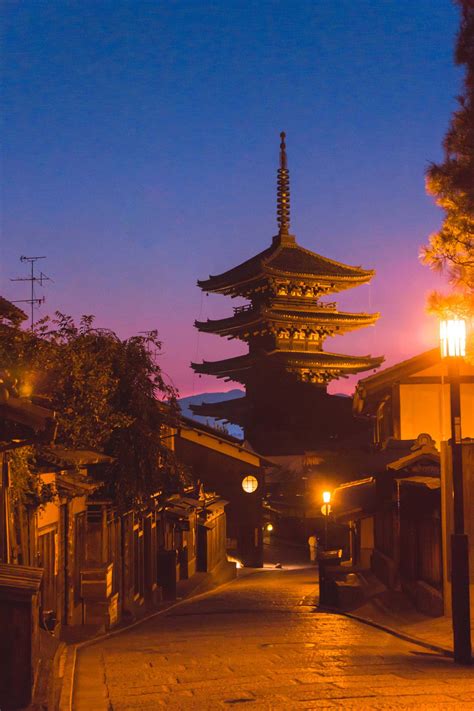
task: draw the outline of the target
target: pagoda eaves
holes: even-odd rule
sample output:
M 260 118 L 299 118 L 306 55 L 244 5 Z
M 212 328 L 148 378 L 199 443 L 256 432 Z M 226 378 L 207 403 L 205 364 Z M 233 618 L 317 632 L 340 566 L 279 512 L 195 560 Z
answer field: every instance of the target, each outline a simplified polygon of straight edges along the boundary
M 233 423 L 243 428 L 245 424 L 246 396 L 210 403 L 205 402 L 193 404 L 189 407 L 194 414 L 203 417 L 208 417 L 228 423 Z
M 294 374 L 298 380 L 318 384 L 326 384 L 333 379 L 379 367 L 383 361 L 383 357 L 359 356 L 350 356 L 323 351 L 311 352 L 304 352 L 275 350 L 270 352 L 255 354 L 248 354 L 218 361 L 206 361 L 191 364 L 196 373 L 203 374 L 247 384 L 252 377 L 256 367 L 262 366 L 266 369 L 274 369 Z
M 204 291 L 211 293 L 218 293 L 235 296 L 246 296 L 256 291 L 267 291 L 277 294 L 291 293 L 300 290 L 303 296 L 311 295 L 317 298 L 322 294 L 338 292 L 370 281 L 374 275 L 374 271 L 346 265 L 324 257 L 300 246 L 295 242 L 283 242 L 276 237 L 269 248 L 238 266 L 219 275 L 211 276 L 206 280 L 198 280 L 198 286 Z
M 295 310 L 286 310 L 263 306 L 259 308 L 249 308 L 241 307 L 236 310 L 234 316 L 217 320 L 195 321 L 195 326 L 200 332 L 213 333 L 217 335 L 246 340 L 251 336 L 260 335 L 271 333 L 289 338 L 298 333 L 317 334 L 323 337 L 342 334 L 363 327 L 374 324 L 379 319 L 380 313 L 369 314 L 361 313 L 338 312 L 335 308 L 326 308 L 321 303 L 310 310 L 303 311 Z

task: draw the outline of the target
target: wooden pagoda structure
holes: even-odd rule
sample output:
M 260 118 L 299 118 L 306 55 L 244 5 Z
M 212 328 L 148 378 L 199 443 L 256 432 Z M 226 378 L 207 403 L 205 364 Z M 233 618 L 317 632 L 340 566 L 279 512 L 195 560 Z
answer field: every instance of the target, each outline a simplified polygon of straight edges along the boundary
M 281 133 L 280 163 L 277 175 L 277 213 L 278 233 L 268 248 L 233 269 L 197 283 L 204 292 L 247 298 L 249 304 L 235 308 L 230 318 L 194 322 L 199 331 L 242 340 L 248 344 L 248 354 L 214 362 L 192 363 L 195 372 L 242 383 L 246 391 L 245 397 L 220 403 L 195 405 L 192 410 L 197 414 L 243 425 L 246 438 L 256 450 L 267 454 L 290 453 L 311 449 L 325 441 L 348 437 L 357 426 L 352 417 L 350 398 L 329 395 L 326 390 L 329 382 L 338 378 L 376 368 L 383 362 L 382 357 L 344 355 L 323 350 L 325 338 L 374 324 L 380 314 L 340 312 L 334 302 L 323 301 L 322 297 L 369 282 L 375 272 L 339 263 L 301 247 L 290 232 L 290 186 L 284 133 Z

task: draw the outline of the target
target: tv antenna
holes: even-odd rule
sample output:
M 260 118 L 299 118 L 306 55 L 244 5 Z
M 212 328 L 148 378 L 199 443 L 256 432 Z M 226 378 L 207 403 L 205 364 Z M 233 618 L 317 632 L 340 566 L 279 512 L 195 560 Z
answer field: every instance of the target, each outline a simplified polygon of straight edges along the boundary
M 31 314 L 31 330 L 34 331 L 34 309 L 35 305 L 38 307 L 45 302 L 45 297 L 37 297 L 35 291 L 35 285 L 38 284 L 42 287 L 45 281 L 53 281 L 40 270 L 39 276 L 35 274 L 35 264 L 38 260 L 45 259 L 47 256 L 36 256 L 30 257 L 21 255 L 20 260 L 22 262 L 30 263 L 30 276 L 26 277 L 11 278 L 10 281 L 17 281 L 30 282 L 30 298 L 21 300 L 14 301 L 13 303 L 26 303 L 30 304 Z

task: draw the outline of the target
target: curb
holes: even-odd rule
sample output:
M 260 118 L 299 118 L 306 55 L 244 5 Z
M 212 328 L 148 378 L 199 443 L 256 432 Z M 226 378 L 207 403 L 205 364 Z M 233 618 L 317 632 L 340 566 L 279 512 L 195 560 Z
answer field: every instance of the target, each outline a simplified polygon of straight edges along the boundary
M 72 707 L 73 686 L 76 662 L 77 650 L 78 645 L 67 645 L 64 654 L 64 663 L 62 671 L 63 672 L 60 676 L 62 679 L 61 689 L 57 711 L 71 711 Z M 63 662 L 62 658 L 60 663 Z
M 328 612 L 341 615 L 385 632 L 402 640 L 416 645 L 450 658 L 454 657 L 453 651 L 432 643 L 426 641 L 395 629 L 349 612 L 342 611 L 328 606 L 320 606 L 317 608 L 323 612 Z
M 56 711 L 73 711 L 73 698 L 77 652 L 84 648 L 106 640 L 128 631 L 174 608 L 184 604 L 190 600 L 208 595 L 216 591 L 225 588 L 239 579 L 238 577 L 234 577 L 229 580 L 210 589 L 200 593 L 196 592 L 202 585 L 199 586 L 187 596 L 180 600 L 171 603 L 167 606 L 133 622 L 130 624 L 119 629 L 110 631 L 81 642 L 67 646 L 65 651 L 64 672 L 62 676 L 62 682 L 59 703 Z

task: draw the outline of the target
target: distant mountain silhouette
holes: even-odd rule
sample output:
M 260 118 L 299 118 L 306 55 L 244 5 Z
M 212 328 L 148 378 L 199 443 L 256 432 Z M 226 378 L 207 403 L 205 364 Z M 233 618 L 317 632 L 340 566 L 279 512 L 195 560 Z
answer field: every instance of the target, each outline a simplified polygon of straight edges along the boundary
M 243 397 L 246 393 L 238 388 L 225 392 L 202 393 L 186 397 L 178 400 L 181 410 L 183 416 L 187 417 L 203 424 L 207 424 L 214 427 L 221 427 L 225 424 L 212 418 L 199 416 L 192 413 L 189 405 L 205 402 L 211 403 Z M 226 424 L 225 428 L 229 434 L 239 438 L 243 438 L 243 431 L 238 425 Z

